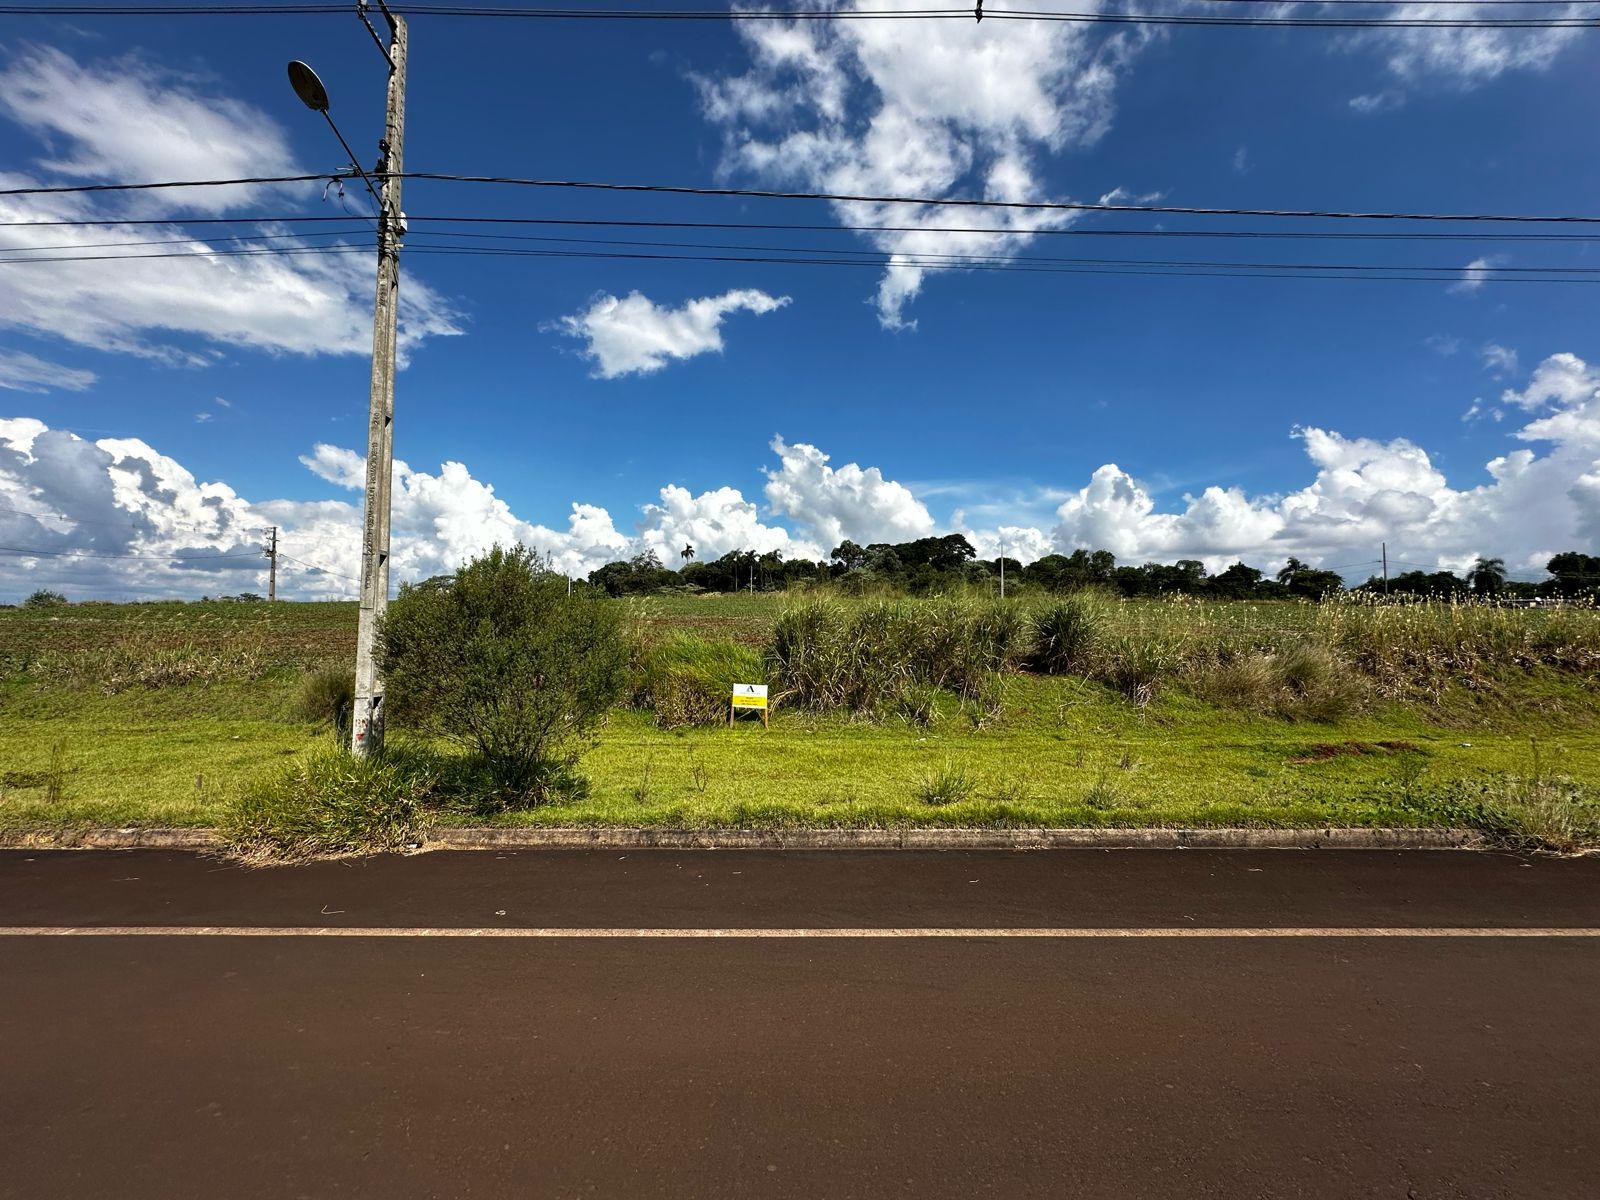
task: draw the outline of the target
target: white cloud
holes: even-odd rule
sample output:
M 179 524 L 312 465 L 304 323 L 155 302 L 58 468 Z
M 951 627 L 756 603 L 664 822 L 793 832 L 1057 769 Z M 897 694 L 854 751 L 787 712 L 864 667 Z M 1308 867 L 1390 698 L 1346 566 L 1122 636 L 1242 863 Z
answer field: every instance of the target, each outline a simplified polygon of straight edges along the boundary
M 1463 268 L 1461 278 L 1447 287 L 1447 291 L 1454 294 L 1473 294 L 1480 290 L 1486 281 L 1491 278 L 1496 267 L 1504 264 L 1506 258 L 1502 255 L 1489 255 L 1476 258 Z
M 935 523 L 926 506 L 904 485 L 885 478 L 877 467 L 863 468 L 853 462 L 837 468 L 829 466 L 829 456 L 813 445 L 788 443 L 776 436 L 770 446 L 780 459 L 779 469 L 767 471 L 765 494 L 774 511 L 793 520 L 829 551 L 847 538 L 861 543 L 906 541 L 934 533 Z
M 0 350 L 0 389 L 40 394 L 53 390 L 83 392 L 96 382 L 97 376 L 91 371 L 67 367 L 40 359 L 27 353 Z
M 0 112 L 59 150 L 35 164 L 41 170 L 78 179 L 135 182 L 255 177 L 299 174 L 281 127 L 264 112 L 219 92 L 202 93 L 198 81 L 131 56 L 112 62 L 83 65 L 56 48 L 36 48 L 13 59 L 0 73 Z M 210 213 L 228 212 L 266 197 L 266 187 L 240 186 L 163 191 L 158 198 L 135 201 Z
M 1382 540 L 1396 559 L 1460 568 L 1481 552 L 1502 555 L 1517 573 L 1536 572 L 1551 553 L 1600 543 L 1600 369 L 1569 353 L 1545 358 L 1521 389 L 1506 389 L 1499 410 L 1526 414 L 1509 450 L 1486 463 L 1487 482 L 1454 485 L 1423 448 L 1408 439 L 1374 440 L 1318 428 L 1295 430 L 1313 469 L 1308 483 L 1287 493 L 1251 495 L 1236 487 L 1210 486 L 1163 512 L 1149 486 L 1108 462 L 1059 503 L 1053 528 L 1002 519 L 983 529 L 970 529 L 958 511 L 952 524 L 985 555 L 1031 560 L 1053 550 L 1108 549 L 1127 562 L 1197 557 L 1215 570 L 1239 559 L 1272 569 L 1291 555 L 1364 575 Z M 29 418 L 0 419 L 0 544 L 58 552 L 37 559 L 0 556 L 0 596 L 15 598 L 38 586 L 59 587 L 76 596 L 191 595 L 264 588 L 258 536 L 268 524 L 281 527 L 286 596 L 353 595 L 359 562 L 360 512 L 355 500 L 249 502 L 222 482 L 204 482 L 139 439 L 106 438 L 92 443 Z M 394 575 L 399 581 L 448 571 L 493 543 L 523 542 L 551 556 L 558 569 L 579 576 L 608 561 L 650 549 L 671 565 L 686 542 L 705 560 L 739 548 L 818 559 L 841 541 L 906 540 L 940 531 L 916 490 L 857 463 L 836 468 L 818 447 L 773 439 L 778 465 L 766 471 L 765 498 L 782 525 L 763 519 L 755 503 L 731 485 L 698 493 L 671 483 L 641 508 L 632 533 L 620 531 L 607 509 L 578 502 L 555 528 L 520 517 L 463 463 L 447 461 L 434 473 L 395 462 Z M 364 461 L 350 449 L 318 444 L 302 459 L 314 474 L 358 495 L 364 481 Z
M 958 195 L 1015 202 L 1046 199 L 1034 162 L 1039 154 L 1094 143 L 1111 126 L 1114 84 L 1131 54 L 1149 38 L 1142 28 L 1113 33 L 1071 24 L 929 22 L 909 36 L 899 21 L 745 22 L 737 29 L 752 62 L 745 74 L 698 80 L 705 113 L 726 132 L 724 169 L 832 193 L 943 198 Z M 930 235 L 925 226 L 950 223 L 947 212 L 916 206 L 841 202 L 832 206 L 841 223 L 874 227 L 868 240 L 891 257 L 874 301 L 886 328 L 909 326 L 904 310 L 922 287 L 926 268 L 916 265 L 924 252 L 1012 255 L 1031 240 L 1006 231 L 1064 226 L 1072 213 L 963 209 L 958 224 L 976 232 Z M 880 0 L 858 0 L 850 7 L 877 8 Z
M 136 234 L 117 226 L 0 227 L 0 250 L 25 252 L 7 259 L 0 296 L 0 325 L 87 346 L 185 366 L 215 362 L 219 347 L 247 347 L 289 354 L 354 354 L 370 352 L 372 271 L 369 250 L 336 240 L 337 253 L 204 257 L 205 252 L 243 249 L 307 250 L 310 245 L 283 226 L 260 228 L 272 240 L 245 244 L 207 243 L 175 224 L 140 227 Z M 49 146 L 30 174 L 0 172 L 5 187 L 71 180 L 114 181 L 235 177 L 296 172 L 281 128 L 265 114 L 228 98 L 220 82 L 208 93 L 198 83 L 134 57 L 84 66 L 56 49 L 22 54 L 0 71 L 0 110 Z M 218 187 L 96 196 L 81 194 L 0 198 L 0 222 L 112 220 L 133 213 L 143 218 L 283 207 L 316 190 Z M 401 288 L 401 358 L 426 338 L 461 332 L 452 304 L 410 274 Z M 115 247 L 130 240 L 163 245 Z
M 721 326 L 727 315 L 742 311 L 765 315 L 789 304 L 789 297 L 774 297 L 756 289 L 739 289 L 716 296 L 690 300 L 675 308 L 659 305 L 636 290 L 623 299 L 607 294 L 597 295 L 585 311 L 561 318 L 554 326 L 565 335 L 584 339 L 588 343 L 583 353 L 595 363 L 594 376 L 605 379 L 656 372 L 672 361 L 723 350 Z
M 1404 105 L 1404 92 L 1392 89 L 1373 93 L 1363 94 L 1352 97 L 1348 103 L 1350 108 L 1359 115 L 1370 116 L 1392 111 Z
M 1402 86 L 1417 87 L 1431 84 L 1463 91 L 1488 83 L 1511 71 L 1543 71 L 1550 67 L 1558 55 L 1584 35 L 1583 29 L 1571 26 L 1535 29 L 1451 28 L 1392 28 L 1364 31 L 1350 40 L 1373 48 L 1382 56 L 1387 70 Z M 1383 18 L 1398 22 L 1439 21 L 1439 9 L 1426 3 L 1402 3 L 1383 9 Z M 1461 5 L 1450 10 L 1450 17 L 1465 21 L 1503 19 L 1505 11 L 1491 3 Z M 1541 19 L 1572 20 L 1588 17 L 1581 4 L 1568 4 L 1539 10 Z
M 1518 352 L 1514 349 L 1505 347 L 1492 342 L 1482 345 L 1480 352 L 1483 364 L 1486 370 L 1498 377 L 1505 377 L 1515 374 L 1518 369 Z

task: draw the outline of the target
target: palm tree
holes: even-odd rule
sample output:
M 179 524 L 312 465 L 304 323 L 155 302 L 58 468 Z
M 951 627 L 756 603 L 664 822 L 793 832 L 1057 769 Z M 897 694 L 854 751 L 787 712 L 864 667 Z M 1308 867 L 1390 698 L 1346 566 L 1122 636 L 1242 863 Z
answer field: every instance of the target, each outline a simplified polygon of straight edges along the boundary
M 1291 582 L 1295 576 L 1307 569 L 1307 565 L 1297 558 L 1290 556 L 1285 565 L 1277 574 L 1276 578 L 1280 583 L 1287 584 Z
M 692 560 L 695 556 L 695 547 L 691 544 L 686 544 L 681 552 L 681 556 L 686 562 Z
M 1479 556 L 1466 578 L 1475 593 L 1492 595 L 1501 592 L 1506 584 L 1507 573 L 1504 560 L 1498 557 L 1488 558 Z

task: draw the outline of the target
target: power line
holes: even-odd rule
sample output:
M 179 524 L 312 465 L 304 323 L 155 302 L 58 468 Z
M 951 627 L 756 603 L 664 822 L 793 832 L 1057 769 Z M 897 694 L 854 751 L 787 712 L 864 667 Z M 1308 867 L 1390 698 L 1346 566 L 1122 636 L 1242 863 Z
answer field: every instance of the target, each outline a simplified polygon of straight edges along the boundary
M 900 10 L 822 9 L 665 9 L 510 7 L 452 4 L 394 4 L 390 10 L 405 15 L 548 20 L 736 22 L 973 20 L 974 7 Z M 1008 9 L 985 9 L 984 17 L 1000 21 L 1080 24 L 1310 28 L 1383 28 L 1532 29 L 1600 27 L 1600 21 L 1568 16 L 1482 18 L 1234 16 Z M 316 15 L 349 12 L 347 4 L 158 4 L 0 5 L 0 15 L 87 16 L 247 16 Z M 1543 0 L 1431 0 L 1440 7 L 1545 7 Z M 1550 1 L 1554 8 L 1593 0 Z M 1337 3 L 1366 4 L 1370 0 L 1333 0 Z M 1270 0 L 1235 0 L 1263 4 Z
M 227 560 L 245 558 L 260 559 L 260 552 L 193 555 L 174 554 L 166 555 L 122 554 L 104 554 L 89 552 L 24 547 L 0 546 L 0 552 L 16 554 L 22 556 L 40 556 L 76 558 L 156 561 L 181 564 L 191 562 Z
M 1576 233 L 1442 232 L 1401 232 L 1274 230 L 1192 230 L 1071 227 L 998 228 L 979 226 L 877 225 L 838 223 L 788 223 L 546 217 L 407 214 L 408 225 L 424 223 L 620 228 L 877 233 L 978 234 L 999 237 L 1101 237 L 1302 240 L 1587 243 L 1600 242 L 1600 234 Z M 189 226 L 302 224 L 350 221 L 347 216 L 275 216 L 265 217 L 103 219 L 0 221 L 0 228 Z M 365 228 L 343 232 L 366 232 Z
M 1063 201 L 1009 201 L 971 198 L 890 196 L 677 185 L 623 183 L 426 172 L 402 172 L 399 179 L 565 189 L 744 198 L 800 200 L 872 204 L 1012 210 L 1141 213 L 1176 215 L 1403 221 L 1600 224 L 1600 215 L 1469 214 L 1210 207 Z M 0 189 L 0 196 L 105 192 L 304 182 L 343 177 L 340 173 L 307 175 L 137 183 L 84 184 Z
M 1466 267 L 1392 267 L 1372 265 L 1257 264 L 1172 260 L 1060 260 L 1078 265 L 1031 265 L 1031 259 L 922 259 L 910 257 L 799 257 L 792 254 L 676 254 L 621 251 L 530 249 L 423 244 L 409 247 L 407 254 L 571 259 L 839 266 L 879 270 L 896 264 L 923 270 L 963 270 L 1024 273 L 1319 280 L 1363 280 L 1371 282 L 1448 282 Z M 136 261 L 159 259 L 259 257 L 368 253 L 372 247 L 340 245 L 98 255 L 43 255 L 0 259 L 0 267 L 42 263 Z M 1596 284 L 1600 279 L 1555 272 L 1589 271 L 1589 268 L 1517 268 L 1532 271 L 1547 270 L 1550 274 L 1508 274 L 1501 268 L 1483 268 L 1477 283 Z M 1419 275 L 1386 273 L 1406 270 L 1435 272 Z M 1096 266 L 1097 261 L 1121 266 Z
M 1368 272 L 1428 271 L 1456 275 L 1466 269 L 1460 264 L 1398 264 L 1255 262 L 1031 256 L 1021 257 L 998 254 L 953 254 L 931 251 L 893 251 L 853 248 L 757 245 L 653 240 L 564 237 L 545 235 L 477 234 L 454 232 L 451 237 L 570 244 L 751 251 L 791 254 L 819 254 L 869 258 L 874 265 L 971 266 L 1020 263 L 1025 264 L 1190 267 L 1287 270 L 1342 270 Z M 191 244 L 197 239 L 188 238 L 37 246 L 0 247 L 0 254 L 13 254 Z M 1600 274 L 1600 267 L 1546 266 L 1503 266 L 1485 270 L 1518 274 Z M 215 241 L 247 241 L 295 238 L 298 234 L 225 236 Z M 9 261 L 97 261 L 99 256 L 86 255 L 72 257 L 0 259 L 0 264 Z M 411 248 L 485 250 L 481 247 L 459 247 L 412 239 Z M 366 246 L 305 247 L 273 247 L 284 251 L 370 249 Z M 357 229 L 303 235 L 312 237 L 341 236 L 366 231 Z M 201 249 L 179 256 L 208 257 L 221 252 Z M 113 255 L 107 258 L 142 258 L 155 256 Z
M 157 245 L 191 245 L 200 239 L 192 237 L 184 238 L 106 242 L 67 243 L 56 245 L 28 245 L 0 246 L 0 254 L 11 254 L 52 251 L 67 251 L 114 248 L 143 247 Z M 214 236 L 210 240 L 220 242 L 241 242 L 266 241 L 323 237 L 340 237 L 367 233 L 366 229 L 359 227 L 353 229 L 345 229 L 294 233 Z
M 1600 216 L 1584 215 L 1462 214 L 1209 207 L 1062 201 L 1009 201 L 969 198 L 913 197 L 654 184 L 638 184 L 420 172 L 404 172 L 404 179 L 565 189 L 746 198 L 1012 210 L 1143 213 L 1209 216 L 1237 216 L 1402 221 L 1551 223 L 1600 224 Z

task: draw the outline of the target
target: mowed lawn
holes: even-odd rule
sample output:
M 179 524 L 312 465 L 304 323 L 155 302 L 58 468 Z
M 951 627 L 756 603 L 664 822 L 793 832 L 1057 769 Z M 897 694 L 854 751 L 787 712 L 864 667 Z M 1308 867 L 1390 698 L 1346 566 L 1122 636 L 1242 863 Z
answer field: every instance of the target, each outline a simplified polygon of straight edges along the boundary
M 552 825 L 758 826 L 981 825 L 1447 825 L 1460 823 L 1462 798 L 1509 776 L 1555 774 L 1593 785 L 1600 777 L 1600 703 L 1591 680 L 1547 673 L 1531 675 L 1495 698 L 1450 694 L 1434 705 L 1383 705 L 1335 725 L 1249 717 L 1168 690 L 1143 708 L 1084 679 L 1011 675 L 1000 715 L 977 728 L 954 702 L 928 727 L 893 717 L 878 723 L 776 710 L 769 730 L 754 722 L 671 731 L 659 729 L 650 712 L 618 709 L 581 763 L 593 786 L 587 800 L 505 815 L 506 822 Z M 0 828 L 212 824 L 240 781 L 332 736 L 295 715 L 295 699 L 305 671 L 346 657 L 353 649 L 355 607 L 348 604 L 215 604 L 111 605 L 0 613 Z M 647 637 L 677 631 L 760 644 L 784 600 L 761 595 L 647 598 L 636 613 Z

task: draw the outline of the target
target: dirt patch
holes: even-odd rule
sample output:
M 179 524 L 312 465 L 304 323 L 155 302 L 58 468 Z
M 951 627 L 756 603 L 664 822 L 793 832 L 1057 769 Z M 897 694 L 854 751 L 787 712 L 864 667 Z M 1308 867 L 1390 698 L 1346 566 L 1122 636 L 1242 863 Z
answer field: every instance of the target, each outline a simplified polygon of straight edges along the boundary
M 1336 743 L 1317 743 L 1290 757 L 1288 761 L 1294 764 L 1303 764 L 1324 762 L 1340 757 L 1386 756 L 1405 752 L 1420 752 L 1420 746 L 1404 741 L 1365 742 L 1352 740 Z

